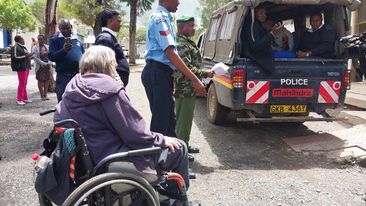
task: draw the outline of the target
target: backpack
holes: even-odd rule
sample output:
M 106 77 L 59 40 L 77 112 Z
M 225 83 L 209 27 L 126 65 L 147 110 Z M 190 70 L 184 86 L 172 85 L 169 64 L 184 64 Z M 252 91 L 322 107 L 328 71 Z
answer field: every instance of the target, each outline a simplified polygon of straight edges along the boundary
M 49 156 L 51 160 L 42 170 L 38 172 L 35 183 L 35 188 L 37 192 L 45 195 L 49 200 L 58 205 L 61 205 L 74 190 L 78 186 L 88 179 L 93 167 L 89 153 L 87 149 L 85 140 L 81 132 L 81 128 L 55 128 L 44 142 L 45 151 L 41 155 Z

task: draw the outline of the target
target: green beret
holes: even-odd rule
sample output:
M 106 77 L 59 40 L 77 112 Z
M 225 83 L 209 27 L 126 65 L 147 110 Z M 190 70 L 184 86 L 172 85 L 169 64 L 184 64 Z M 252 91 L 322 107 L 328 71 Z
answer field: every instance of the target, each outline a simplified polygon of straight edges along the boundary
M 195 20 L 193 16 L 188 16 L 184 15 L 182 16 L 178 18 L 177 18 L 176 22 L 177 24 L 181 23 L 185 23 L 190 21 L 194 21 Z

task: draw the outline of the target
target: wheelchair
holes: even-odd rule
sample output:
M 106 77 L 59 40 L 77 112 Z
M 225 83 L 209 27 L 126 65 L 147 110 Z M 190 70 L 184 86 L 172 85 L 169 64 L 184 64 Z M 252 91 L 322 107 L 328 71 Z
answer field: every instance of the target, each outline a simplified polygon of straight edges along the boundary
M 107 156 L 94 166 L 92 163 L 91 158 L 81 129 L 78 123 L 71 119 L 66 119 L 55 123 L 53 129 L 43 143 L 45 150 L 41 155 L 52 157 L 57 149 L 57 145 L 64 139 L 64 133 L 68 128 L 73 130 L 73 138 L 75 145 L 75 152 L 72 157 L 70 163 L 70 168 L 65 168 L 70 175 L 68 177 L 69 184 L 71 189 L 67 192 L 62 200 L 58 199 L 57 203 L 51 201 L 55 192 L 57 196 L 65 190 L 62 188 L 57 188 L 44 193 L 37 191 L 39 202 L 41 206 L 61 205 L 66 206 L 80 205 L 101 206 L 184 206 L 188 204 L 184 180 L 178 173 L 164 172 L 157 167 L 157 174 L 149 174 L 138 171 L 132 163 L 125 160 L 128 157 L 133 157 L 145 155 L 156 155 L 161 152 L 161 148 L 149 148 L 117 153 Z M 39 114 L 43 115 L 56 111 L 50 110 Z M 52 169 L 56 170 L 55 165 Z

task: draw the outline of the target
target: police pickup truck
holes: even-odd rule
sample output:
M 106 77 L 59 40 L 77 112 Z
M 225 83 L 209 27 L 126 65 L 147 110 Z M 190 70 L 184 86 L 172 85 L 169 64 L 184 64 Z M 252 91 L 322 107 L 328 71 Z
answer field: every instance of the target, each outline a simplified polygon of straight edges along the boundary
M 247 16 L 253 18 L 254 8 L 259 5 L 266 8 L 268 16 L 272 16 L 281 21 L 292 22 L 297 21 L 300 14 L 309 22 L 309 15 L 315 12 L 319 12 L 325 17 L 324 21 L 336 30 L 336 40 L 347 34 L 348 29 L 347 9 L 355 10 L 361 2 L 352 0 L 322 0 L 318 1 L 308 0 L 273 0 L 269 1 L 259 0 L 236 0 L 213 12 L 201 46 L 204 64 L 206 69 L 210 69 L 219 63 L 224 65 L 228 68 L 222 73 L 217 73 L 207 84 L 208 91 L 207 102 L 207 112 L 209 121 L 215 124 L 220 124 L 225 122 L 229 113 L 234 114 L 237 121 L 256 121 L 260 122 L 267 121 L 294 122 L 317 121 L 335 121 L 335 117 L 329 115 L 329 111 L 342 108 L 347 90 L 350 86 L 349 72 L 347 68 L 347 59 L 342 56 L 343 51 L 341 43 L 337 40 L 335 44 L 335 58 L 313 58 L 309 57 L 299 58 L 275 58 L 274 65 L 274 70 L 271 75 L 266 74 L 259 66 L 241 53 L 243 44 L 240 37 Z M 310 111 L 321 115 L 309 115 Z

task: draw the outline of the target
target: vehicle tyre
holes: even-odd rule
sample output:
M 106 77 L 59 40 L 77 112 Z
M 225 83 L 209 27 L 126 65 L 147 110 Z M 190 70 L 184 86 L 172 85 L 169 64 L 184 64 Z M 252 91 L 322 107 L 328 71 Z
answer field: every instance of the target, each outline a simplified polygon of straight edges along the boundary
M 92 178 L 88 180 L 75 189 L 68 197 L 63 204 L 63 206 L 86 205 L 101 205 L 105 206 L 120 205 L 135 205 L 137 203 L 132 203 L 132 198 L 137 199 L 135 194 L 138 192 L 139 197 L 140 201 L 142 198 L 142 203 L 136 205 L 156 206 L 160 205 L 157 193 L 147 180 L 141 177 L 132 174 L 122 173 L 105 173 Z M 126 197 L 129 197 L 127 204 L 125 203 Z
M 219 125 L 225 123 L 226 120 L 229 112 L 230 112 L 230 109 L 219 104 L 216 91 L 214 84 L 211 84 L 209 87 L 207 99 L 207 113 L 209 121 L 214 124 Z

